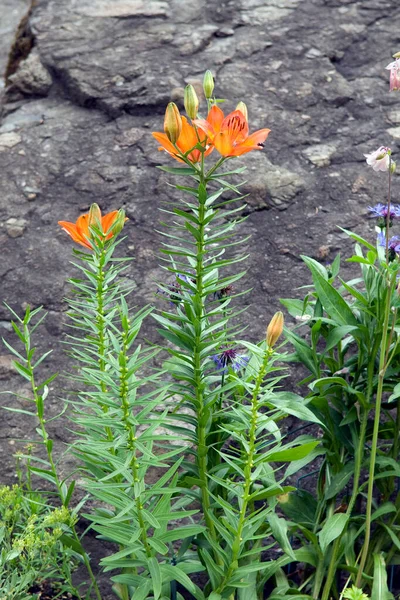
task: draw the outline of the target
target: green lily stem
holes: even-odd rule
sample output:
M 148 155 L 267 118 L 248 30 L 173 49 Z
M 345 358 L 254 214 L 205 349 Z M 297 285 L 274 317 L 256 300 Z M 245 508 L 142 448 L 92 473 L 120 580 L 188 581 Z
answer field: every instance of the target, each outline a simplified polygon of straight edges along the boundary
M 127 447 L 132 453 L 132 458 L 130 464 L 132 472 L 134 485 L 140 482 L 139 473 L 139 463 L 137 459 L 136 439 L 136 434 L 135 427 L 130 418 L 131 408 L 129 402 L 129 387 L 127 362 L 129 327 L 128 321 L 122 335 L 123 348 L 120 353 L 119 361 L 120 369 L 120 381 L 119 388 L 120 396 L 123 412 L 122 418 L 127 435 Z M 140 496 L 137 496 L 135 503 L 141 539 L 147 555 L 150 558 L 153 554 L 148 539 L 146 525 L 143 516 L 143 508 Z
M 254 456 L 256 452 L 256 435 L 258 416 L 258 398 L 260 390 L 267 368 L 269 359 L 273 351 L 267 347 L 261 367 L 257 376 L 256 383 L 253 391 L 251 403 L 251 415 L 249 432 L 248 437 L 248 448 L 246 464 L 244 468 L 244 478 L 242 504 L 240 511 L 236 534 L 233 540 L 231 560 L 223 580 L 215 592 L 221 594 L 229 583 L 229 581 L 238 567 L 238 562 L 242 541 L 242 537 L 243 529 L 246 519 L 250 496 L 254 463 Z
M 204 157 L 202 154 L 199 189 L 198 222 L 198 237 L 196 243 L 197 248 L 196 265 L 196 276 L 195 313 L 196 321 L 195 340 L 193 352 L 195 391 L 198 414 L 197 439 L 198 439 L 197 460 L 203 508 L 205 521 L 210 535 L 216 545 L 218 539 L 215 525 L 211 516 L 211 507 L 207 464 L 208 460 L 207 432 L 208 416 L 205 403 L 203 375 L 201 365 L 202 325 L 205 315 L 203 281 L 205 242 L 205 203 L 200 192 L 200 186 L 206 187 L 207 181 L 204 175 Z M 214 552 L 215 559 L 218 565 L 222 566 L 222 560 L 218 553 Z
M 105 241 L 104 239 L 100 241 L 98 249 L 100 252 L 98 256 L 96 250 L 93 256 L 97 264 L 97 284 L 96 297 L 97 301 L 96 314 L 96 320 L 98 336 L 98 361 L 99 369 L 103 374 L 106 369 L 105 353 L 106 349 L 106 332 L 105 321 L 104 298 L 105 291 L 104 286 L 105 273 L 104 272 L 106 252 L 105 251 Z M 108 442 L 112 442 L 113 438 L 111 427 L 106 427 L 105 429 Z M 101 381 L 100 387 L 103 394 L 107 394 L 107 388 L 105 382 Z M 102 409 L 104 413 L 108 413 L 108 407 L 103 404 Z M 114 453 L 113 448 L 110 452 Z
M 383 327 L 380 351 L 379 370 L 377 391 L 376 398 L 374 423 L 370 458 L 370 462 L 368 486 L 366 512 L 365 538 L 356 581 L 356 586 L 361 588 L 362 577 L 368 554 L 371 533 L 372 507 L 375 469 L 378 441 L 381 408 L 384 378 L 387 367 L 385 362 L 388 337 L 388 329 L 390 313 L 392 293 L 396 283 L 396 278 L 394 275 L 387 289 L 387 293 Z
M 34 369 L 30 359 L 27 359 L 27 365 L 30 375 L 30 381 L 35 403 L 37 408 L 37 416 L 39 420 L 41 434 L 46 450 L 48 459 L 59 497 L 63 505 L 67 507 L 66 499 L 63 491 L 63 487 L 58 477 L 55 463 L 53 458 L 52 447 L 52 441 L 49 437 L 45 426 L 46 422 L 43 416 L 43 410 L 38 407 L 43 404 L 43 397 L 39 395 L 34 373 Z M 100 591 L 98 587 L 97 582 L 91 567 L 87 554 L 83 550 L 82 557 L 96 595 L 97 600 L 102 600 Z M 74 525 L 71 524 L 70 528 L 75 541 L 81 546 L 79 538 Z M 27 341 L 25 348 L 26 354 L 29 357 L 29 345 Z

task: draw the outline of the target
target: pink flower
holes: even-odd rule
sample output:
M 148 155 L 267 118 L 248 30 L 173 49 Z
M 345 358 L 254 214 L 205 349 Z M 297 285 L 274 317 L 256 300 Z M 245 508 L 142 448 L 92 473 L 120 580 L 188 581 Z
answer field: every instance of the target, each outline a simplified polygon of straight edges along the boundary
M 396 60 L 390 63 L 386 68 L 386 69 L 390 70 L 390 90 L 388 91 L 395 91 L 400 89 L 400 59 L 396 57 Z
M 375 151 L 369 154 L 364 154 L 366 161 L 368 165 L 372 166 L 374 171 L 388 171 L 390 163 L 390 156 L 391 152 L 390 148 L 382 146 Z

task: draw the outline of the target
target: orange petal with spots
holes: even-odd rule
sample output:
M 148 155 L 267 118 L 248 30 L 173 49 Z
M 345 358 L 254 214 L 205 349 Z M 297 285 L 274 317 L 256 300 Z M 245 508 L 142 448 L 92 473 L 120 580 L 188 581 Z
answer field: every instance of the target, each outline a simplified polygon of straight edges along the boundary
M 221 132 L 216 135 L 214 139 L 213 144 L 219 153 L 223 156 L 227 157 L 232 156 L 233 148 L 231 141 L 231 138 L 228 132 Z
M 239 156 L 249 152 L 253 150 L 261 150 L 263 146 L 262 145 L 270 133 L 270 129 L 263 129 L 255 132 L 249 136 L 242 142 L 236 145 L 233 149 L 232 156 Z

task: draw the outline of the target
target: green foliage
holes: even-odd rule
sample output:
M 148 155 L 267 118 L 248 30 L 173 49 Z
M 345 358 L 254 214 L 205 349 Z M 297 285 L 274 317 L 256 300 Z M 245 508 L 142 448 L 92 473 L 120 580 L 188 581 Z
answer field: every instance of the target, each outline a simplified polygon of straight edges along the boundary
M 398 294 L 395 288 L 396 276 L 399 269 L 398 259 L 387 263 L 380 247 L 376 249 L 361 237 L 348 232 L 356 241 L 355 254 L 349 261 L 359 265 L 360 276 L 349 281 L 340 278 L 340 257 L 336 259 L 329 270 L 312 258 L 302 257 L 311 273 L 313 283 L 304 300 L 284 299 L 283 303 L 299 324 L 294 330 L 286 332 L 295 352 L 289 360 L 302 363 L 311 375 L 301 382 L 308 385 L 307 406 L 320 421 L 323 432 L 322 443 L 324 453 L 315 495 L 304 492 L 306 502 L 300 496 L 282 505 L 282 511 L 292 519 L 292 534 L 298 536 L 304 546 L 317 549 L 320 555 L 314 574 L 306 587 L 316 597 L 323 588 L 323 600 L 329 597 L 336 572 L 347 571 L 356 583 L 357 558 L 369 524 L 360 510 L 365 486 L 362 482 L 363 473 L 371 469 L 368 446 L 374 429 L 378 444 L 375 472 L 375 483 L 380 495 L 380 502 L 375 505 L 371 520 L 373 528 L 370 552 L 378 554 L 383 549 L 391 555 L 398 551 L 393 528 L 397 526 L 398 514 L 386 509 L 389 501 L 396 498 L 394 491 L 398 475 L 392 468 L 391 459 L 397 463 L 399 448 L 399 408 L 397 404 L 396 387 L 400 372 L 398 326 Z M 379 576 L 386 581 L 386 568 L 369 554 L 362 577 L 367 582 Z M 385 422 L 376 420 L 373 410 L 374 399 L 384 393 Z M 395 409 L 395 416 L 386 409 Z
M 54 588 L 60 593 L 65 591 L 75 594 L 79 597 L 79 592 L 72 583 L 72 573 L 78 563 L 77 555 L 63 544 L 63 536 L 69 535 L 76 519 L 66 507 L 54 508 L 49 507 L 45 496 L 36 492 L 30 492 L 21 485 L 0 486 L 0 597 L 9 600 L 31 600 L 37 596 L 29 591 L 33 585 L 45 579 L 51 580 Z

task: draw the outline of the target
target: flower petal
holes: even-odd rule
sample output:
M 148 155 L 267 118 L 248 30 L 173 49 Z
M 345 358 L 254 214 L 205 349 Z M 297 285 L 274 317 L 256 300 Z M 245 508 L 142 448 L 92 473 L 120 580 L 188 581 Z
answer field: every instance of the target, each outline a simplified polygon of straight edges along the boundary
M 106 234 L 112 226 L 116 219 L 118 215 L 118 210 L 116 210 L 109 213 L 108 213 L 102 217 L 101 222 L 103 233 Z M 108 238 L 112 237 L 112 233 L 111 235 L 107 236 Z
M 225 131 L 217 134 L 214 139 L 213 143 L 218 152 L 223 156 L 227 157 L 229 156 L 233 156 L 233 151 L 234 149 L 232 145 L 231 140 L 229 133 Z
M 64 221 L 57 221 L 64 231 L 66 231 L 75 242 L 92 250 L 92 247 L 89 242 L 89 241 L 82 237 L 80 233 L 77 231 L 77 227 L 75 223 L 68 222 Z
M 264 142 L 270 133 L 270 129 L 263 129 L 255 132 L 249 136 L 242 142 L 234 147 L 233 151 L 232 156 L 239 156 L 249 152 L 253 150 L 261 150 Z
M 228 132 L 230 136 L 232 144 L 236 142 L 241 142 L 245 140 L 248 136 L 248 132 L 249 130 L 247 121 L 242 111 L 238 110 L 233 111 L 225 117 L 221 125 L 221 132 Z

